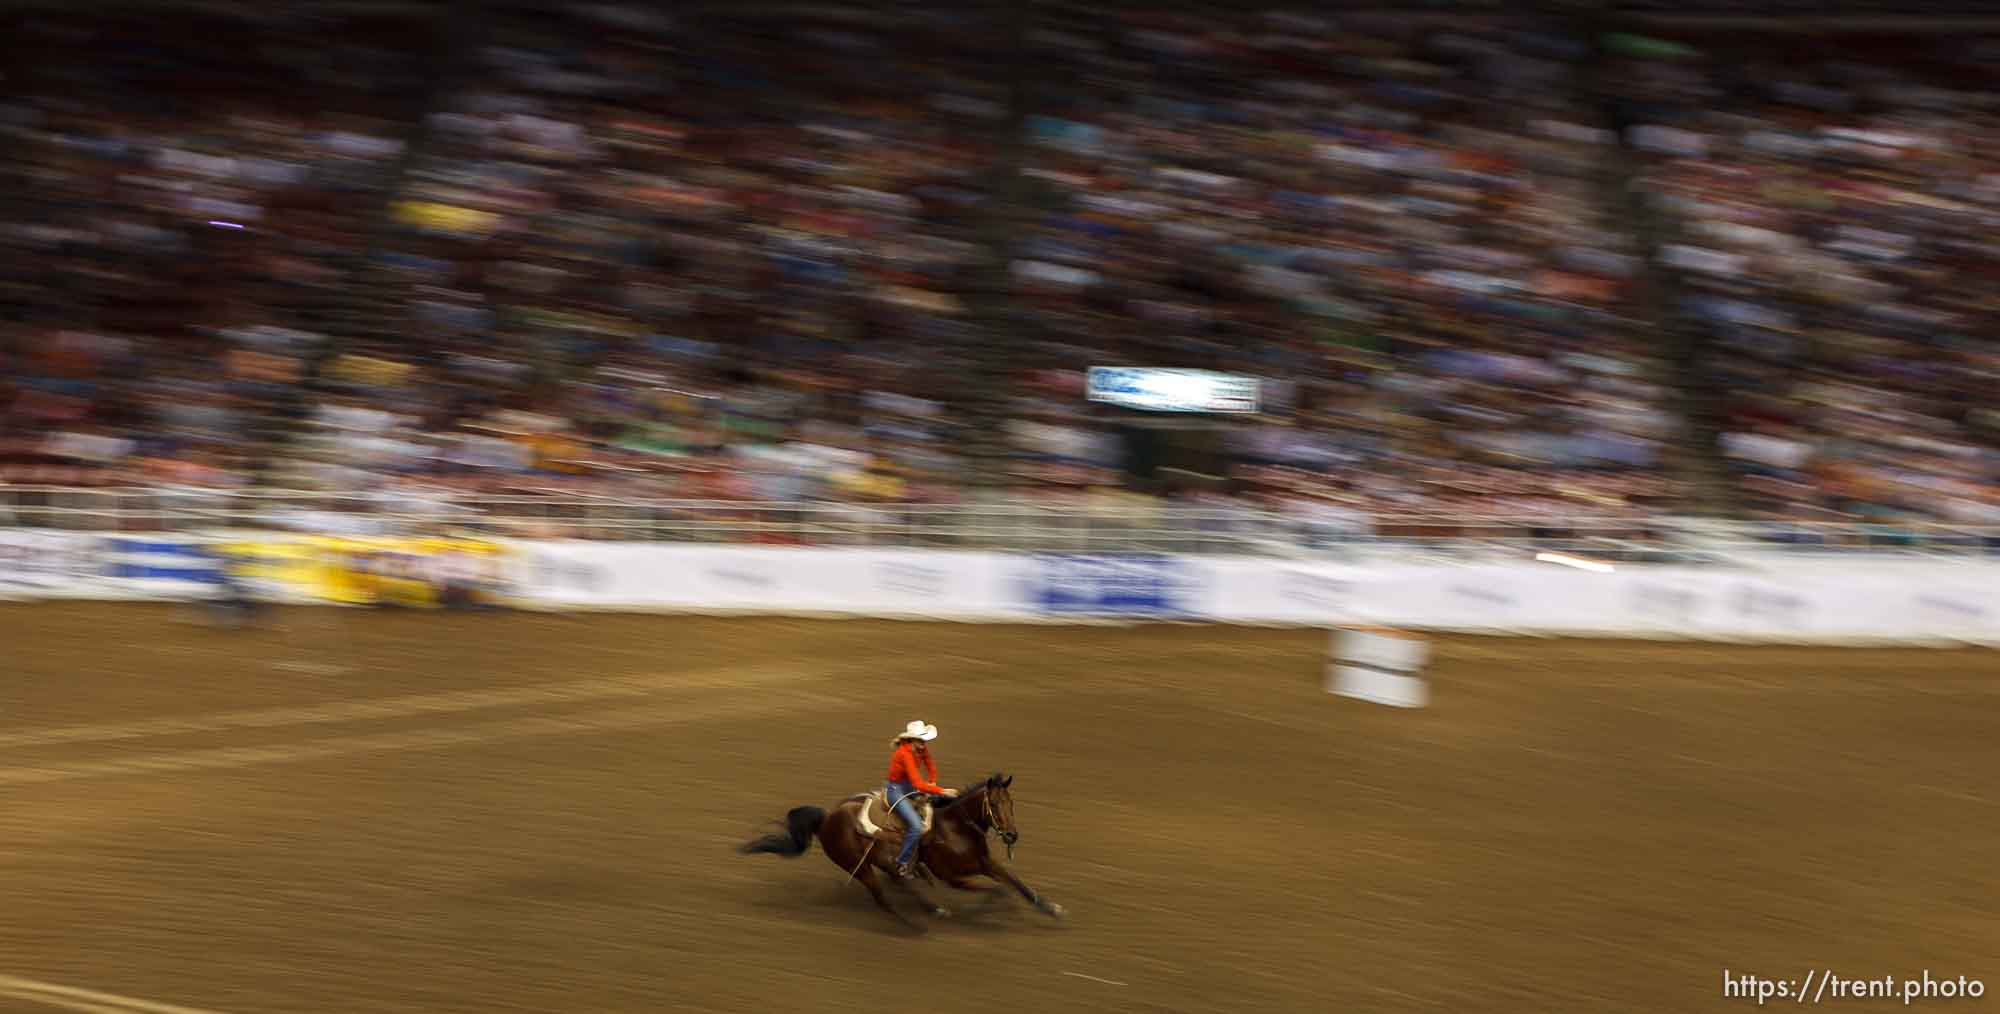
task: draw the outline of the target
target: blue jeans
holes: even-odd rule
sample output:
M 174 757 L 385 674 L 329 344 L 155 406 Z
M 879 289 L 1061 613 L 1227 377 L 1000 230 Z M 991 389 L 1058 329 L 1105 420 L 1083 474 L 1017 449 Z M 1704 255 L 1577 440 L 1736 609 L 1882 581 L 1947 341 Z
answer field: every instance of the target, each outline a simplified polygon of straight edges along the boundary
M 914 855 L 922 835 L 922 823 L 913 798 L 916 793 L 914 786 L 903 782 L 889 781 L 885 787 L 887 797 L 898 817 L 903 821 L 905 829 L 902 845 L 896 860 L 899 864 L 909 862 Z

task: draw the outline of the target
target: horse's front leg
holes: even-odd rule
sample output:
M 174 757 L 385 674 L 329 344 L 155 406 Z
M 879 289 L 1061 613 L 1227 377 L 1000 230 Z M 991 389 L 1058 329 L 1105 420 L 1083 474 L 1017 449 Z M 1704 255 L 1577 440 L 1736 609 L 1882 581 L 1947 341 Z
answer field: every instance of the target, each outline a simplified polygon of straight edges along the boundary
M 1066 911 L 1059 905 L 1045 899 L 1021 880 L 998 860 L 988 857 L 983 866 L 983 870 L 987 875 L 1012 887 L 1041 912 L 1053 918 L 1061 919 Z
M 1009 892 L 1006 886 L 992 883 L 976 882 L 968 878 L 960 878 L 946 879 L 946 884 L 955 890 L 981 895 L 981 902 L 975 912 L 983 912 L 1004 903 L 1006 897 Z

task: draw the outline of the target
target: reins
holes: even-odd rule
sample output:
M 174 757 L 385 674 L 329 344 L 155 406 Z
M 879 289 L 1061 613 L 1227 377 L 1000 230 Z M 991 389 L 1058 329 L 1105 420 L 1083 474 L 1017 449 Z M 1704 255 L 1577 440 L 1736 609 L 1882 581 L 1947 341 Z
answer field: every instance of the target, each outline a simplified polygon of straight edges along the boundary
M 879 842 L 879 840 L 871 837 L 868 848 L 864 852 L 861 858 L 850 871 L 846 882 L 852 882 L 858 873 L 858 871 L 866 862 L 868 858 L 872 853 L 873 849 Z

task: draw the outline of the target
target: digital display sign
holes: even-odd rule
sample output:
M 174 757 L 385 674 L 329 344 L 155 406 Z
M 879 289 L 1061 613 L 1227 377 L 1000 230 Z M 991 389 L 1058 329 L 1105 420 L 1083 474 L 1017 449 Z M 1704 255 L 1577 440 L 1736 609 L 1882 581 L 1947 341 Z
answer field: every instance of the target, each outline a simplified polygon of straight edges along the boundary
M 1259 411 L 1259 381 L 1253 377 L 1202 370 L 1134 367 L 1091 367 L 1087 376 L 1087 398 L 1092 401 L 1147 411 L 1194 413 L 1254 413 Z

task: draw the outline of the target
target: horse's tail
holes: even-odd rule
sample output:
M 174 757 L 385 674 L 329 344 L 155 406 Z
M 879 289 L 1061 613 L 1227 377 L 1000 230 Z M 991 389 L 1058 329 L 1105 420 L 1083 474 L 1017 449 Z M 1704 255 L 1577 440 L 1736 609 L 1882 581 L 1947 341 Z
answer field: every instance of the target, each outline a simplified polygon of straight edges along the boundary
M 772 853 L 791 858 L 803 855 L 810 847 L 814 837 L 826 816 L 824 809 L 812 806 L 801 806 L 789 810 L 785 820 L 786 831 L 767 834 L 744 844 L 739 851 L 745 854 Z

